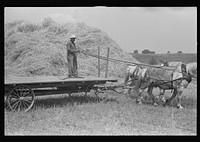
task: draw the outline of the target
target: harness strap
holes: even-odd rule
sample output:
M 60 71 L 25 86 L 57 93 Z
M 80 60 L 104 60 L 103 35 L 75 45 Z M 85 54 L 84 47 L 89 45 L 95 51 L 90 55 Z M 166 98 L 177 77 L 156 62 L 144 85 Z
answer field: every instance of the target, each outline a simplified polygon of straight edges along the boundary
M 184 64 L 181 65 L 181 70 L 183 77 L 182 78 L 178 78 L 174 80 L 173 79 L 173 73 L 174 73 L 176 69 L 172 72 L 171 76 L 171 80 L 169 81 L 168 81 L 161 83 L 155 85 L 160 85 L 171 82 L 172 88 L 173 86 L 173 82 L 178 80 L 182 81 L 184 79 L 188 81 L 189 84 L 192 80 L 192 78 L 190 74 L 186 72 L 186 65 Z
M 173 75 L 176 69 L 172 71 L 174 72 L 171 73 L 171 85 L 173 88 Z
M 138 76 L 139 69 L 139 65 L 136 69 L 136 74 L 135 74 L 138 78 L 137 74 Z
M 135 80 L 138 76 L 137 75 L 139 71 L 139 66 L 137 66 L 137 67 L 134 71 L 130 76 L 131 78 L 135 78 Z

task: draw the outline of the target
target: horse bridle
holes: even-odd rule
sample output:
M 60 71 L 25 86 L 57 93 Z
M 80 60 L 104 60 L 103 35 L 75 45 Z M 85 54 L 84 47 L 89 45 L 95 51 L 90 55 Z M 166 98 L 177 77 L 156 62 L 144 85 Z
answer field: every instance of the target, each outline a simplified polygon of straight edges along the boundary
M 182 75 L 183 75 L 182 79 L 184 79 L 188 81 L 189 84 L 192 80 L 192 77 L 190 73 L 187 73 L 186 69 L 186 65 L 184 64 L 182 64 L 181 67 Z

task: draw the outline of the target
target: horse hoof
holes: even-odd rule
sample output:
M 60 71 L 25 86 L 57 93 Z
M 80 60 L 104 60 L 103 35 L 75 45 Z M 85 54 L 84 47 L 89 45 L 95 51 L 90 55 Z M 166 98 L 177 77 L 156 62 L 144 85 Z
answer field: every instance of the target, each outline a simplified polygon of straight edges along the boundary
M 169 105 L 170 103 L 169 99 L 168 101 L 167 99 L 165 102 L 165 105 Z
M 158 104 L 157 103 L 153 103 L 154 106 L 158 106 Z
M 182 109 L 184 108 L 180 105 L 177 105 L 178 109 Z
M 167 101 L 164 99 L 165 98 L 161 99 L 161 102 L 165 103 Z
M 142 102 L 137 100 L 136 99 L 136 103 L 140 105 L 142 105 Z

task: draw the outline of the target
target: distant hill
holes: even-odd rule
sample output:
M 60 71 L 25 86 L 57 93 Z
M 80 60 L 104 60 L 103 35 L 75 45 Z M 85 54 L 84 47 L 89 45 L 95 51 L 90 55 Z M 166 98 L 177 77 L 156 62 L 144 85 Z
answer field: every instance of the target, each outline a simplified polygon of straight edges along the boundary
M 145 63 L 149 63 L 149 60 L 153 59 L 152 58 L 152 57 L 156 59 L 157 60 L 161 59 L 162 60 L 166 60 L 170 62 L 171 61 L 182 61 L 183 63 L 196 62 L 197 60 L 197 54 L 195 53 L 183 53 L 177 54 L 179 53 L 162 54 L 139 54 L 141 53 L 136 54 L 130 53 L 130 55 L 133 55 L 131 56 L 140 62 Z
M 100 46 L 101 57 L 102 56 L 106 57 L 107 52 L 107 48 L 110 47 L 110 58 L 132 61 L 132 62 L 139 63 L 131 55 L 122 50 L 119 46 L 107 33 L 102 31 L 99 29 L 88 26 L 84 23 L 80 23 L 72 24 L 74 23 L 59 24 L 54 21 L 50 18 L 46 18 L 40 23 L 31 23 L 23 20 L 19 20 L 9 23 L 4 26 L 5 32 L 4 36 L 5 42 L 4 47 L 5 75 L 6 77 L 10 75 L 15 76 L 50 76 L 67 75 L 68 73 L 66 46 L 65 45 L 71 34 L 75 34 L 77 38 L 76 42 L 77 48 L 90 51 L 93 54 L 97 55 L 97 47 Z M 78 70 L 80 75 L 86 76 L 88 75 L 97 76 L 97 58 L 86 56 L 80 53 L 78 56 Z M 109 62 L 109 68 L 108 77 L 122 77 L 127 66 L 123 63 Z M 104 77 L 105 73 L 105 63 L 107 62 L 101 60 L 101 76 Z

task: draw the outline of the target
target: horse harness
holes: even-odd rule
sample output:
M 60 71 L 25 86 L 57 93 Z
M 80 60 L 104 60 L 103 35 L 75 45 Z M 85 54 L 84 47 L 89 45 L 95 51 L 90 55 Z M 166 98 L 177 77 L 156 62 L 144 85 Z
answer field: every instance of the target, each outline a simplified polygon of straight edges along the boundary
M 139 71 L 139 66 L 137 66 L 137 67 L 131 75 L 130 74 L 131 80 L 137 80 L 139 76 L 137 76 L 137 75 Z
M 186 70 L 186 65 L 182 63 L 181 68 L 183 77 L 181 79 L 183 80 L 184 78 L 187 82 L 188 81 L 189 84 L 192 80 L 192 77 L 189 72 L 188 74 Z
M 171 73 L 171 81 L 162 82 L 162 83 L 153 84 L 151 85 L 156 86 L 171 82 L 171 86 L 173 86 L 173 82 L 179 80 L 180 83 L 184 78 L 189 84 L 192 80 L 192 78 L 189 72 L 188 74 L 186 70 L 186 66 L 183 62 L 181 65 L 181 72 L 183 76 L 183 77 L 176 79 L 173 80 L 173 73 L 174 73 L 176 69 Z

